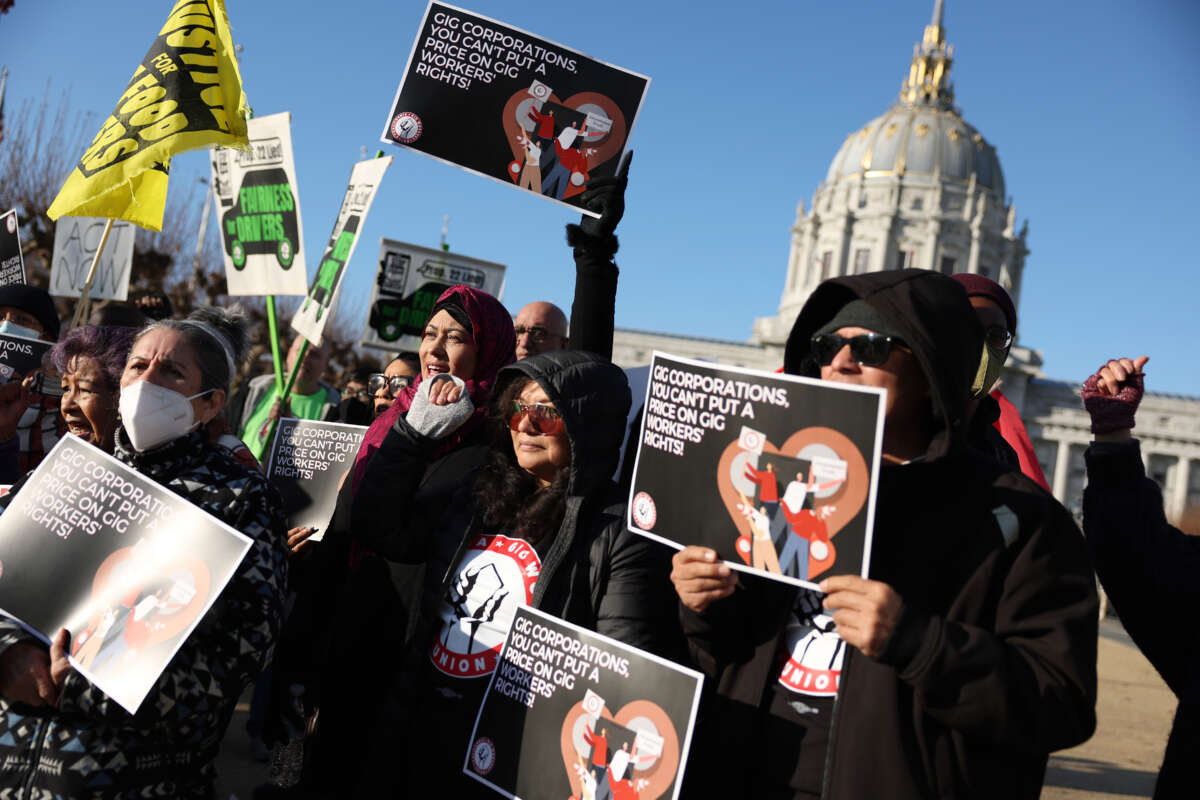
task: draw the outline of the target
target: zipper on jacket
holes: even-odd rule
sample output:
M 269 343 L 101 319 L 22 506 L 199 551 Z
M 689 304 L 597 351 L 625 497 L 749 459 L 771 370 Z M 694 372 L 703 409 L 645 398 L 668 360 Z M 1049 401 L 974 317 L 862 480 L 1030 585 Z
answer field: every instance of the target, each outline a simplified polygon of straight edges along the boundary
M 30 770 L 23 787 L 22 792 L 18 797 L 33 798 L 33 785 L 36 779 L 42 751 L 49 736 L 51 722 L 49 718 L 39 719 L 39 730 L 31 756 Z
M 822 780 L 821 799 L 828 800 L 831 796 L 832 770 L 834 759 L 834 753 L 838 727 L 838 721 L 842 705 L 843 692 L 847 685 L 850 667 L 853 660 L 852 648 L 847 645 L 839 679 L 839 689 L 835 698 L 830 723 L 830 727 Z

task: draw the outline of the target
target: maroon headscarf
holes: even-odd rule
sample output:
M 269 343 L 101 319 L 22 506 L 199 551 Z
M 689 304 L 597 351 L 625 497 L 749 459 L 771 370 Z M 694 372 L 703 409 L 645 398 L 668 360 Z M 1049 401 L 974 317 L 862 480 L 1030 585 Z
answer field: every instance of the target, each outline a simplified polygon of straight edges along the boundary
M 455 449 L 484 423 L 491 389 L 501 368 L 515 361 L 515 338 L 512 317 L 506 308 L 490 294 L 461 284 L 446 290 L 438 299 L 435 309 L 448 299 L 455 300 L 465 311 L 470 320 L 477 352 L 474 374 L 465 384 L 476 410 L 465 423 L 445 440 L 438 450 L 438 455 Z M 366 469 L 366 463 L 379 447 L 397 418 L 408 410 L 417 389 L 424 378 L 423 374 L 396 398 L 392 406 L 372 422 L 367 431 L 355 461 L 352 487 L 356 489 Z

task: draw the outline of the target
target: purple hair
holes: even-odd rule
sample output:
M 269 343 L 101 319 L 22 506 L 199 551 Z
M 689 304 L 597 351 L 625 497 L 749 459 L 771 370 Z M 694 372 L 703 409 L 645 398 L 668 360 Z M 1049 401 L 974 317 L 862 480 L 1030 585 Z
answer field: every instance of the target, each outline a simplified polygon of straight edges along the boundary
M 49 350 L 50 359 L 60 374 L 65 374 L 70 363 L 78 357 L 94 358 L 99 364 L 103 373 L 114 391 L 118 388 L 130 348 L 138 332 L 137 328 L 110 326 L 85 325 L 71 330 Z

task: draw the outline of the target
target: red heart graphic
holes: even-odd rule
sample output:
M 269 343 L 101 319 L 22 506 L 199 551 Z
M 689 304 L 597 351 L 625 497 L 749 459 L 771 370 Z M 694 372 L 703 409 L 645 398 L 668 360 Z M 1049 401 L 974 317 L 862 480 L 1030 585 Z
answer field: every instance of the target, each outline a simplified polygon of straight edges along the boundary
M 680 763 L 680 744 L 670 717 L 656 704 L 647 700 L 636 700 L 628 703 L 619 710 L 614 718 L 607 705 L 601 712 L 600 719 L 609 719 L 625 728 L 640 729 L 648 723 L 663 740 L 662 752 L 650 765 L 633 769 L 633 778 L 640 800 L 653 800 L 668 793 L 674 784 Z M 584 709 L 582 699 L 568 711 L 563 723 L 560 740 L 562 756 L 574 798 L 583 797 L 583 773 L 591 764 L 589 748 L 583 740 L 582 731 L 591 726 L 591 715 Z
M 808 525 L 809 538 L 822 541 L 825 547 L 814 546 L 809 557 L 808 581 L 814 580 L 834 565 L 837 555 L 833 540 L 837 534 L 861 509 L 866 499 L 869 487 L 867 466 L 862 455 L 852 441 L 839 431 L 825 427 L 809 427 L 793 433 L 779 448 L 768 441 L 763 443 L 762 453 L 774 453 L 797 458 L 816 449 L 826 452 L 831 451 L 846 464 L 846 478 L 832 493 L 815 499 L 811 511 L 800 511 L 797 525 Z M 747 564 L 760 566 L 771 572 L 781 573 L 775 546 L 768 537 L 764 540 L 761 529 L 756 539 L 754 524 L 738 506 L 752 505 L 753 495 L 739 489 L 734 474 L 741 475 L 747 463 L 752 463 L 752 455 L 734 439 L 724 450 L 718 464 L 717 481 L 720 494 L 737 531 L 733 548 Z M 786 536 L 799 535 L 789 530 Z
M 611 128 L 603 137 L 589 141 L 588 147 L 595 150 L 586 160 L 588 173 L 612 158 L 619 153 L 626 139 L 627 125 L 619 106 L 605 95 L 594 92 L 579 92 L 562 101 L 553 92 L 546 100 L 577 110 L 586 105 L 600 108 L 611 122 Z M 520 89 L 506 103 L 502 113 L 502 124 L 515 159 L 508 166 L 509 177 L 517 183 L 526 157 L 525 148 L 518 137 L 527 136 L 528 132 L 521 121 L 525 114 L 521 104 L 534 100 L 527 89 Z M 569 198 L 586 190 L 585 185 L 570 183 L 564 193 L 564 199 Z M 584 182 L 589 177 L 585 173 Z

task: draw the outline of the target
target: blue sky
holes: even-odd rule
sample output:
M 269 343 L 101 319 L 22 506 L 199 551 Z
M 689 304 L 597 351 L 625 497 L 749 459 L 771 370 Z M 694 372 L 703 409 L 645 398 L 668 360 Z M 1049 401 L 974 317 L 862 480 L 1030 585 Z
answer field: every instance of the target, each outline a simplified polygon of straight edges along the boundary
M 617 324 L 626 327 L 745 340 L 755 316 L 773 315 L 778 308 L 796 203 L 808 203 L 845 136 L 885 110 L 894 100 L 933 1 L 754 2 L 744 4 L 617 0 L 592 6 L 477 0 L 459 5 L 652 77 L 652 84 L 631 142 L 635 153 L 622 236 Z M 1149 353 L 1148 382 L 1153 390 L 1199 395 L 1196 220 L 1200 179 L 1200 5 L 1186 0 L 1062 2 L 946 0 L 945 27 L 957 53 L 951 74 L 962 115 L 996 146 L 1019 220 L 1030 220 L 1029 255 L 1020 307 L 1022 343 L 1043 350 L 1049 377 L 1082 380 L 1110 355 Z M 259 115 L 290 109 L 307 251 L 319 254 L 330 231 L 352 163 L 378 147 L 395 156 L 350 267 L 346 298 L 366 299 L 382 236 L 436 247 L 444 214 L 451 215 L 449 242 L 455 251 L 509 265 L 505 303 L 513 311 L 534 298 L 570 305 L 574 271 L 561 226 L 577 218 L 569 210 L 377 141 L 425 6 L 424 2 L 227 0 L 249 101 Z M 54 94 L 68 88 L 74 105 L 104 119 L 173 4 L 146 0 L 20 0 L 0 21 L 0 59 L 10 71 L 6 108 L 10 115 L 51 80 Z M 205 154 L 193 153 L 175 159 L 174 181 L 190 180 L 208 169 Z

